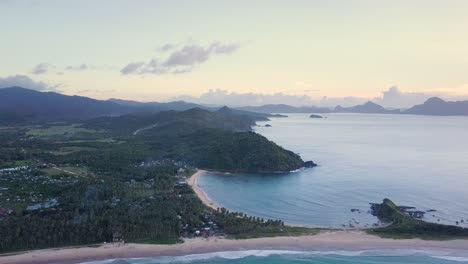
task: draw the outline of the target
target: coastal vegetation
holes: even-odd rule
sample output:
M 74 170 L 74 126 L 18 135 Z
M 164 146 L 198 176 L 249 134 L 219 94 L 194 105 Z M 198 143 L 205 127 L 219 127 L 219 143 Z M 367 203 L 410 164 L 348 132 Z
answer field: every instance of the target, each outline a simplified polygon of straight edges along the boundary
M 117 118 L 100 118 L 92 120 L 83 126 L 98 130 L 104 130 L 109 134 L 128 143 L 120 145 L 120 149 L 124 149 L 129 145 L 134 152 L 139 149 L 143 154 L 142 160 L 150 157 L 154 159 L 168 158 L 185 162 L 195 167 L 203 169 L 236 172 L 288 172 L 304 166 L 304 162 L 298 155 L 279 146 L 273 142 L 258 134 L 251 131 L 251 127 L 256 121 L 261 120 L 249 115 L 241 115 L 226 108 L 222 108 L 218 111 L 212 112 L 200 109 L 195 109 L 179 112 L 172 111 L 155 114 L 125 116 Z M 145 130 L 138 130 L 143 127 L 152 127 Z M 135 136 L 134 131 L 142 131 Z
M 411 238 L 434 239 L 445 239 L 468 238 L 468 229 L 460 227 L 427 222 L 413 217 L 406 213 L 389 199 L 384 199 L 382 203 L 373 205 L 373 214 L 378 217 L 381 221 L 389 223 L 389 225 L 385 227 L 371 229 L 367 231 L 371 234 L 375 234 L 383 237 L 398 238 Z
M 186 183 L 186 179 L 198 168 L 202 169 L 235 172 L 288 172 L 304 166 L 311 167 L 317 165 L 311 161 L 304 162 L 298 155 L 251 131 L 256 121 L 265 121 L 265 116 L 236 111 L 224 107 L 215 112 L 197 108 L 184 111 L 172 111 L 153 113 L 134 113 L 127 115 L 111 117 L 99 117 L 92 120 L 3 127 L 0 131 L 0 253 L 30 249 L 91 244 L 124 240 L 139 243 L 177 243 L 186 237 L 224 236 L 237 239 L 274 236 L 286 236 L 316 234 L 320 230 L 287 226 L 281 220 L 263 219 L 222 209 L 214 210 L 205 206 Z M 368 232 L 384 236 L 411 237 L 466 237 L 465 229 L 430 224 L 403 216 L 387 201 L 379 216 L 394 223 L 382 229 L 373 229 Z
M 268 172 L 293 170 L 305 164 L 298 155 L 284 149 L 249 129 L 258 117 L 232 112 L 227 107 L 215 112 L 198 109 L 179 112 L 173 111 L 157 113 L 98 118 L 80 123 L 47 123 L 31 126 L 11 127 L 0 130 L 0 253 L 30 249 L 91 244 L 124 240 L 139 243 L 178 243 L 181 237 L 212 236 L 226 236 L 236 238 L 301 234 L 308 231 L 304 228 L 286 227 L 282 221 L 257 218 L 221 209 L 217 212 L 205 206 L 186 183 L 186 178 L 199 168 L 237 172 L 238 171 Z M 141 128 L 148 128 L 137 132 Z

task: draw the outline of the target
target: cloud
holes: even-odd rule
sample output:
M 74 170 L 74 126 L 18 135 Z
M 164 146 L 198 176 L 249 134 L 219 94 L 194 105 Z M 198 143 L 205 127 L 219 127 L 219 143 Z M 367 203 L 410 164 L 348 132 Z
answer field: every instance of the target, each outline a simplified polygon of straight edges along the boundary
M 139 69 L 145 65 L 145 63 L 143 62 L 133 62 L 128 64 L 123 68 L 120 71 L 123 75 L 136 73 Z
M 167 44 L 166 44 L 157 48 L 158 51 L 165 52 L 172 50 L 179 46 L 179 44 L 173 44 L 169 43 Z
M 413 106 L 417 104 L 420 104 L 427 100 L 428 98 L 436 96 L 445 98 L 447 95 L 443 93 L 433 92 L 428 93 L 418 92 L 404 92 L 400 90 L 397 86 L 391 86 L 386 90 L 382 92 L 382 96 L 372 99 L 373 102 L 380 104 L 385 107 L 396 108 L 408 108 Z
M 429 92 L 425 93 L 419 92 L 407 92 L 401 91 L 397 86 L 393 86 L 382 92 L 382 96 L 374 97 L 357 97 L 353 96 L 337 97 L 330 97 L 326 96 L 320 97 L 314 97 L 307 95 L 292 95 L 284 93 L 267 94 L 257 93 L 238 93 L 220 89 L 213 89 L 198 96 L 183 95 L 175 97 L 169 99 L 169 101 L 182 100 L 201 104 L 212 105 L 245 106 L 256 106 L 268 104 L 286 104 L 296 106 L 313 106 L 328 107 L 332 108 L 338 105 L 348 107 L 362 104 L 370 100 L 383 106 L 389 108 L 408 108 L 417 104 L 421 104 L 429 98 L 435 96 L 440 97 L 445 100 L 464 100 L 468 99 L 468 95 L 452 94 L 445 92 Z
M 236 51 L 240 48 L 240 44 L 236 43 L 233 43 L 223 44 L 219 42 L 216 42 L 212 44 L 210 48 L 212 49 L 215 54 L 230 54 Z
M 11 75 L 13 76 L 1 77 L 0 78 L 0 88 L 3 88 L 17 86 L 21 87 L 35 90 L 40 91 L 58 91 L 57 88 L 63 85 L 57 84 L 59 85 L 51 85 L 41 81 L 36 81 L 25 75 Z
M 83 71 L 89 69 L 89 66 L 86 64 L 80 64 L 82 65 L 72 66 L 68 66 L 64 69 L 66 70 L 71 71 Z
M 207 46 L 203 46 L 195 43 L 189 43 L 181 47 L 171 44 L 167 44 L 159 48 L 165 51 L 173 50 L 166 59 L 158 58 L 153 58 L 146 62 L 132 62 L 123 67 L 120 71 L 123 75 L 132 74 L 181 74 L 190 72 L 197 67 L 209 60 L 212 56 L 221 55 L 228 55 L 233 53 L 239 49 L 240 45 L 236 43 L 228 43 L 214 42 Z
M 358 97 L 351 96 L 341 97 L 331 97 L 325 96 L 315 102 L 316 105 L 326 107 L 330 107 L 334 108 L 334 107 L 339 105 L 344 107 L 348 107 L 357 105 L 362 104 L 370 100 L 370 98 Z
M 46 74 L 55 69 L 61 68 L 63 67 L 58 67 L 50 63 L 39 63 L 32 69 L 31 73 L 37 75 L 42 74 Z M 62 68 L 64 70 L 56 73 L 58 75 L 62 75 L 65 73 L 62 71 L 82 71 L 87 70 L 91 68 L 88 64 L 82 63 L 84 64 L 76 65 L 70 65 Z
M 182 66 L 191 66 L 200 64 L 206 62 L 212 54 L 231 54 L 239 48 L 239 45 L 232 43 L 224 44 L 217 42 L 213 42 L 210 46 L 206 47 L 201 46 L 197 44 L 187 45 L 176 51 L 172 53 L 165 63 L 163 65 L 167 67 Z
M 364 103 L 370 100 L 372 98 L 356 97 L 349 96 L 347 97 L 329 97 L 325 96 L 320 98 L 312 97 L 308 95 L 294 95 L 283 93 L 266 94 L 258 93 L 241 93 L 231 92 L 220 89 L 214 89 L 202 94 L 199 96 L 194 96 L 184 95 L 171 98 L 168 101 L 180 100 L 192 102 L 201 104 L 214 105 L 243 106 L 258 106 L 268 104 L 285 104 L 295 106 L 309 106 L 332 107 L 339 105 L 346 107 L 353 106 Z
M 55 69 L 55 66 L 51 64 L 47 63 L 39 63 L 32 69 L 31 73 L 34 74 L 46 74 L 51 69 Z
M 290 95 L 282 93 L 269 94 L 251 93 L 241 93 L 231 92 L 220 89 L 212 89 L 207 92 L 197 97 L 184 95 L 172 98 L 169 100 L 181 100 L 204 104 L 238 106 L 255 106 L 269 104 L 287 104 L 297 106 L 311 105 L 313 101 L 309 96 L 303 95 Z
M 189 66 L 203 63 L 203 62 L 207 61 L 211 53 L 210 49 L 205 49 L 204 47 L 197 45 L 192 45 L 188 46 L 184 46 L 182 49 L 174 51 L 163 65 L 167 67 L 184 66 Z

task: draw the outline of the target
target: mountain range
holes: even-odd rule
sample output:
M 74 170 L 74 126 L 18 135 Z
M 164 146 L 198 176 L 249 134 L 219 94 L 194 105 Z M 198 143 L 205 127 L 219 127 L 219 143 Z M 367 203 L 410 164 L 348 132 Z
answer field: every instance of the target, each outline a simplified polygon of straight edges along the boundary
M 52 92 L 41 92 L 20 87 L 9 87 L 0 89 L 0 125 L 6 125 L 43 122 L 76 121 L 81 121 L 103 116 L 118 116 L 133 113 L 154 113 L 171 110 L 182 111 L 198 108 L 210 111 L 217 111 L 221 107 L 210 107 L 182 101 L 177 101 L 164 103 L 154 102 L 142 102 L 116 99 L 100 100 L 79 96 L 70 96 Z M 356 113 L 379 114 L 403 114 L 449 116 L 468 116 L 468 101 L 447 102 L 439 98 L 435 97 L 429 99 L 421 105 L 416 105 L 406 110 L 391 110 L 370 101 L 364 104 L 351 107 L 344 107 L 338 106 L 333 109 L 312 106 L 298 107 L 283 104 L 239 107 L 228 110 L 237 115 L 247 115 L 253 117 L 257 120 L 268 120 L 272 113 Z
M 298 107 L 281 104 L 275 105 L 253 106 L 235 108 L 254 112 L 269 113 L 354 113 L 377 114 L 404 114 L 423 115 L 446 116 L 468 116 L 468 101 L 457 101 L 453 102 L 449 101 L 445 101 L 437 97 L 432 97 L 422 104 L 414 106 L 408 109 L 388 109 L 371 101 L 364 104 L 351 107 L 347 107 L 337 106 L 333 109 L 321 107 L 307 106 L 309 107 Z
M 116 99 L 100 100 L 79 96 L 70 96 L 52 92 L 41 92 L 20 87 L 9 87 L 0 89 L 0 125 L 13 125 L 17 124 L 66 121 L 70 122 L 88 120 L 98 117 L 107 116 L 119 116 L 134 113 L 154 113 L 171 110 L 182 111 L 198 108 L 210 111 L 216 111 L 221 107 L 207 107 L 192 103 L 179 101 L 164 103 L 151 102 L 149 103 Z M 231 115 L 246 115 L 259 120 L 267 120 L 272 115 L 265 113 L 258 113 L 239 110 L 231 109 Z

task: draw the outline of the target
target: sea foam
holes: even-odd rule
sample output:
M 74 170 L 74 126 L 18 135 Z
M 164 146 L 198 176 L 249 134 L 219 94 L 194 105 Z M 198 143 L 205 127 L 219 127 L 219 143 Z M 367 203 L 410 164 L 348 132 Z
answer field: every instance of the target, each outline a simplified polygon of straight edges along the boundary
M 123 264 L 129 263 L 133 264 L 146 263 L 164 264 L 169 263 L 188 263 L 205 261 L 210 260 L 223 259 L 227 260 L 242 259 L 250 257 L 263 257 L 276 256 L 308 258 L 331 256 L 358 257 L 373 257 L 377 256 L 388 257 L 399 257 L 412 256 L 429 257 L 451 261 L 464 262 L 468 262 L 468 251 L 453 251 L 431 250 L 388 250 L 340 251 L 303 251 L 281 250 L 245 250 L 243 251 L 227 251 L 199 254 L 194 254 L 182 256 L 167 256 L 151 258 L 112 259 L 103 261 L 86 262 L 81 264 Z

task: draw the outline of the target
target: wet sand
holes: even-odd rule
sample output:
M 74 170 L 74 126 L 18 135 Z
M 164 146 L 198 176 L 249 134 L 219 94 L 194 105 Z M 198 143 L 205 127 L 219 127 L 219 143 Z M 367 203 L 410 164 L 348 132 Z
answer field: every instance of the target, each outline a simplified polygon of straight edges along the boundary
M 207 172 L 208 171 L 203 170 L 199 170 L 191 176 L 188 180 L 188 183 L 192 188 L 199 198 L 206 206 L 210 207 L 215 210 L 216 210 L 221 207 L 210 199 L 204 191 L 198 185 L 198 180 L 200 176 Z
M 0 257 L 0 264 L 32 264 L 59 263 L 74 264 L 89 261 L 122 258 L 139 258 L 165 256 L 181 256 L 185 255 L 227 251 L 258 250 L 283 250 L 306 251 L 334 251 L 338 250 L 349 251 L 376 250 L 412 250 L 456 252 L 468 252 L 468 240 L 434 241 L 429 241 L 417 239 L 407 239 L 401 240 L 385 239 L 370 235 L 362 231 L 326 231 L 313 236 L 261 238 L 241 240 L 235 240 L 220 238 L 212 238 L 206 239 L 198 238 L 185 240 L 183 244 L 168 245 L 128 244 L 119 246 L 110 244 L 105 244 L 98 247 L 63 248 L 31 251 L 18 254 Z

